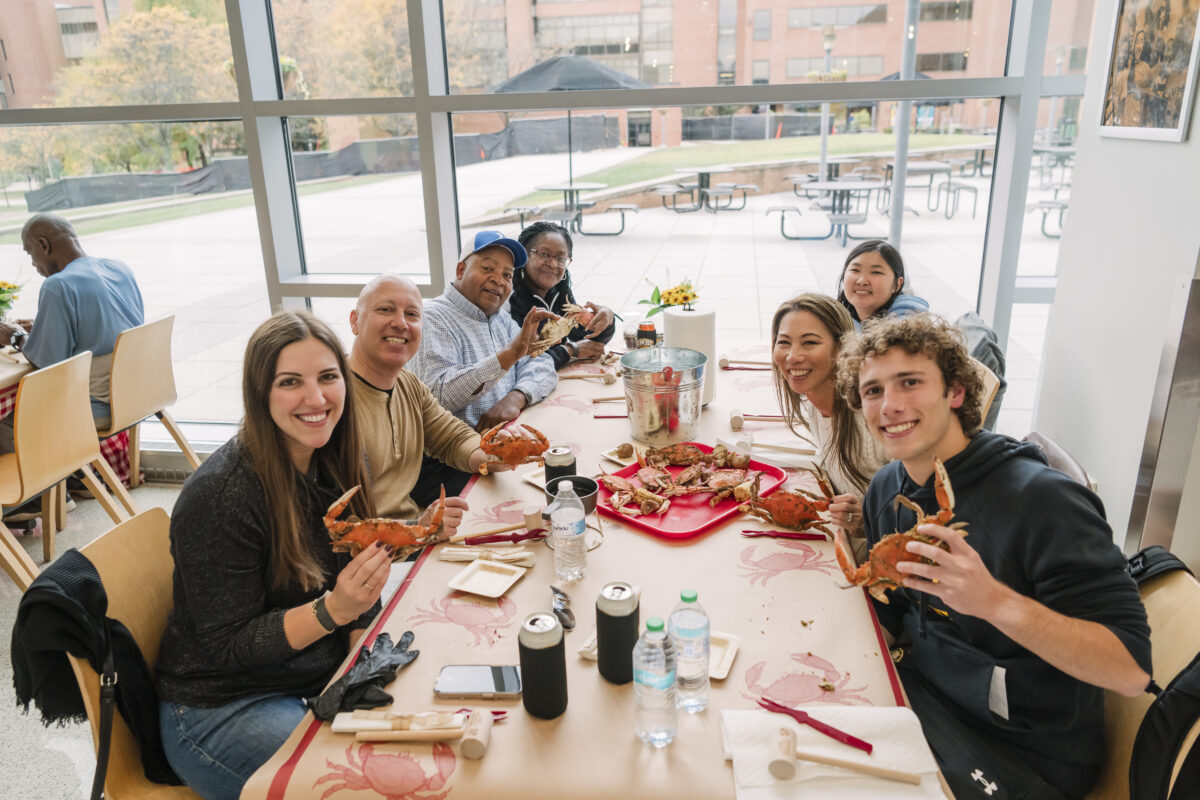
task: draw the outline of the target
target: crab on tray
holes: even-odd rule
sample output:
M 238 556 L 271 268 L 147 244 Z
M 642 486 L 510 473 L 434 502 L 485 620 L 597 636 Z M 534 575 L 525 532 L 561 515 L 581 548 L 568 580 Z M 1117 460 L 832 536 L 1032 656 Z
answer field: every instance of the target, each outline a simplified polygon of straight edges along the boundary
M 759 497 L 768 495 L 786 481 L 786 474 L 778 467 L 755 461 L 746 462 L 736 457 L 731 461 L 729 451 L 698 443 L 684 443 L 657 450 L 650 449 L 638 462 L 612 473 L 602 473 L 596 477 L 600 484 L 597 511 L 661 537 L 680 539 L 692 537 L 739 513 L 739 503 L 747 501 L 748 495 L 739 496 L 737 490 L 745 487 L 746 493 L 757 476 Z

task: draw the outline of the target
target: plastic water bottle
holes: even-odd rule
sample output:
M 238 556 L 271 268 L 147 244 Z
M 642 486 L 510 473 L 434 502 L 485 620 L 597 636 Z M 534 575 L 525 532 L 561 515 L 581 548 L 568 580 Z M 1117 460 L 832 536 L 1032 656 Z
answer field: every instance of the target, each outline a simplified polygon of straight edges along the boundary
M 635 701 L 635 731 L 640 740 L 660 748 L 669 744 L 675 739 L 677 720 L 676 695 L 676 660 L 674 646 L 664 630 L 662 618 L 654 617 L 647 620 L 645 631 L 633 649 L 633 674 Z
M 669 635 L 677 652 L 677 701 L 680 707 L 690 713 L 701 711 L 707 707 L 709 692 L 710 622 L 704 610 L 697 601 L 697 593 L 693 590 L 683 590 L 678 604 L 669 617 Z
M 574 491 L 571 480 L 560 480 L 557 485 L 557 492 L 554 503 L 550 507 L 551 530 L 555 546 L 554 564 L 557 579 L 564 581 L 578 580 L 586 575 L 585 511 L 582 502 Z

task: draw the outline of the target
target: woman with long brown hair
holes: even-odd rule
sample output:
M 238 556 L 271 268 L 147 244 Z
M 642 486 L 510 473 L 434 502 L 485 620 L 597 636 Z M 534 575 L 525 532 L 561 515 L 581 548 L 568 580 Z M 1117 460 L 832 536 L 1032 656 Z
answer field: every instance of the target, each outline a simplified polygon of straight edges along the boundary
M 306 312 L 281 311 L 260 326 L 247 344 L 243 378 L 245 417 L 237 436 L 210 456 L 183 487 L 173 512 L 170 535 L 174 567 L 174 605 L 162 640 L 157 671 L 161 732 L 168 761 L 183 780 L 205 798 L 237 798 L 247 778 L 279 748 L 306 713 L 304 698 L 319 693 L 379 610 L 379 596 L 390 573 L 391 551 L 377 544 L 353 557 L 332 552 L 322 518 L 328 506 L 352 485 L 364 487 L 351 501 L 351 510 L 362 518 L 373 516 L 374 508 L 352 408 L 346 361 L 338 338 L 327 326 Z
M 830 506 L 832 520 L 853 535 L 862 536 L 862 499 L 873 474 L 890 460 L 866 429 L 861 413 L 854 411 L 836 391 L 836 361 L 844 337 L 854 333 L 854 323 L 846 309 L 835 299 L 822 294 L 806 293 L 783 303 L 775 313 L 772 323 L 772 355 L 774 384 L 782 412 L 791 430 L 798 435 L 805 435 L 797 428 L 803 428 L 818 447 L 820 461 L 830 476 L 837 494 Z

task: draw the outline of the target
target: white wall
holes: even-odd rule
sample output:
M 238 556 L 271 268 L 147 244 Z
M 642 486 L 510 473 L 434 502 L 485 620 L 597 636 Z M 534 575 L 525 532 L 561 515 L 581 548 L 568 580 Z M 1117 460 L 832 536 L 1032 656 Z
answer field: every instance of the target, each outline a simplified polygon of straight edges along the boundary
M 1070 451 L 1097 481 L 1118 545 L 1124 541 L 1173 289 L 1182 277 L 1195 273 L 1200 246 L 1200 124 L 1193 109 L 1189 140 L 1177 143 L 1101 138 L 1098 131 L 1115 0 L 1097 1 L 1087 86 L 1080 116 L 1078 148 L 1066 228 L 1061 241 L 1056 298 L 1050 318 L 1034 427 Z

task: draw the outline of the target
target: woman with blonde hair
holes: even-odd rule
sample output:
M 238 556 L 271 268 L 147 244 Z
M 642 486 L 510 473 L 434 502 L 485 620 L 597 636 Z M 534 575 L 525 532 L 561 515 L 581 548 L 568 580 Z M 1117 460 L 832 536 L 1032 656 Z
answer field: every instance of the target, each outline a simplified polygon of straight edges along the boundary
M 332 551 L 322 519 L 329 505 L 353 485 L 364 487 L 350 502 L 351 511 L 364 519 L 375 514 L 362 451 L 351 403 L 352 386 L 340 341 L 327 326 L 306 312 L 280 311 L 260 326 L 247 344 L 243 378 L 244 420 L 236 437 L 213 453 L 185 483 L 172 514 L 170 537 L 174 568 L 174 604 L 162 639 L 156 678 L 161 733 L 168 762 L 185 783 L 205 798 L 237 798 L 247 778 L 279 748 L 307 712 L 304 698 L 319 694 L 380 609 L 379 598 L 390 572 L 391 551 L 377 543 L 353 557 Z
M 806 435 L 797 428 L 803 428 L 818 448 L 819 458 L 831 479 L 837 494 L 830 506 L 831 519 L 852 535 L 862 536 L 862 499 L 874 473 L 890 460 L 866 429 L 862 414 L 851 408 L 836 391 L 837 357 L 845 337 L 854 334 L 854 323 L 846 309 L 835 299 L 822 294 L 806 293 L 783 303 L 775 313 L 772 323 L 772 355 L 774 384 L 781 409 L 791 430 L 799 436 Z

